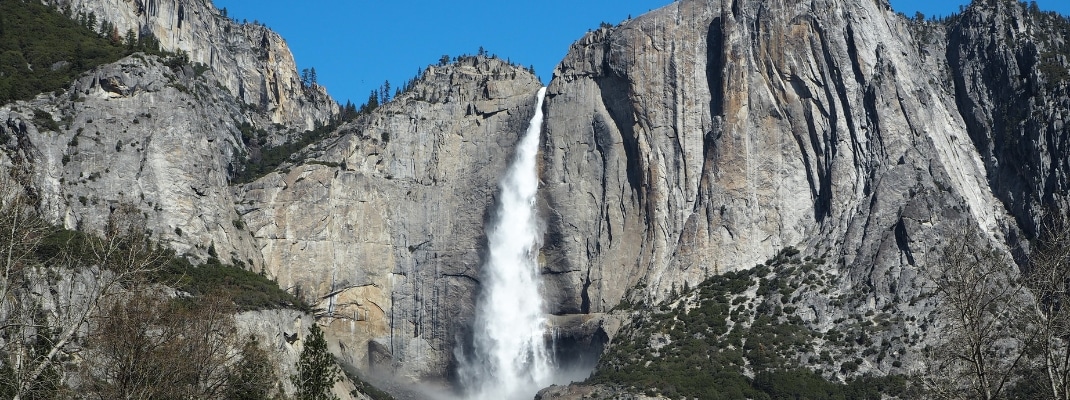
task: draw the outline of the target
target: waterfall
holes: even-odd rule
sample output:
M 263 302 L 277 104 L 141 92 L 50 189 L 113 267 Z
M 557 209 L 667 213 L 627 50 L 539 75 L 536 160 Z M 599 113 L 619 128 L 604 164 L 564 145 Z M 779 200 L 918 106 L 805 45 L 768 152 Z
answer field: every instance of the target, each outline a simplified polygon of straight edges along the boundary
M 546 341 L 546 318 L 539 289 L 537 257 L 541 244 L 535 209 L 535 200 L 538 187 L 536 160 L 543 117 L 542 108 L 545 92 L 543 87 L 538 93 L 535 113 L 516 150 L 515 158 L 500 183 L 500 196 L 496 215 L 488 230 L 488 255 L 483 269 L 482 294 L 477 304 L 473 335 L 473 354 L 461 358 L 459 374 L 469 397 L 479 399 L 531 399 L 538 390 L 553 383 L 553 363 Z

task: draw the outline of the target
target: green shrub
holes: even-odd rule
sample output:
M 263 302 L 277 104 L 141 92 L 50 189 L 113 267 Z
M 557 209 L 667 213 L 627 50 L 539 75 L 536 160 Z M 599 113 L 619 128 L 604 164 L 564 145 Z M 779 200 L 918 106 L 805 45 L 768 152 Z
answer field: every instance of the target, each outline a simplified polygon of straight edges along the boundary
M 607 349 L 589 382 L 597 384 L 623 385 L 642 392 L 659 393 L 671 398 L 720 399 L 879 399 L 881 394 L 895 395 L 902 392 L 907 382 L 901 377 L 870 378 L 866 377 L 850 379 L 846 382 L 831 381 L 804 366 L 819 367 L 833 365 L 833 355 L 826 349 L 819 356 L 799 357 L 816 352 L 814 343 L 820 340 L 822 335 L 806 326 L 794 306 L 783 307 L 781 301 L 802 290 L 801 282 L 817 269 L 813 259 L 808 267 L 803 264 L 798 251 L 789 247 L 768 262 L 747 271 L 732 272 L 708 278 L 682 299 L 670 299 L 660 308 L 644 310 L 633 314 L 631 322 L 624 326 Z M 668 335 L 672 342 L 656 351 L 648 345 L 655 334 Z M 855 373 L 863 360 L 852 359 L 840 364 L 847 372 Z M 864 331 L 850 338 L 858 340 L 831 346 L 864 344 L 870 340 Z M 841 333 L 832 329 L 826 337 L 842 337 Z M 753 289 L 755 298 L 744 295 Z M 674 309 L 666 304 L 679 304 Z M 729 319 L 737 324 L 729 327 Z
M 309 306 L 293 295 L 281 289 L 278 284 L 259 274 L 237 267 L 223 264 L 214 258 L 199 266 L 194 266 L 182 257 L 173 257 L 165 266 L 152 277 L 153 281 L 199 296 L 213 293 L 220 294 L 234 301 L 241 310 L 250 310 L 280 308 L 284 307 L 308 310 Z
M 258 142 L 252 142 L 254 137 L 260 138 L 268 134 L 262 130 L 254 128 L 246 123 L 242 123 L 238 126 L 243 142 L 250 147 L 259 148 L 260 156 L 247 158 L 239 171 L 235 171 L 232 175 L 232 183 L 246 183 L 251 182 L 275 170 L 294 155 L 306 147 L 329 136 L 338 125 L 330 124 L 302 133 L 296 140 L 273 147 L 259 147 Z M 335 166 L 339 165 L 331 163 Z
M 293 308 L 309 310 L 309 306 L 293 295 L 280 288 L 276 283 L 263 276 L 241 268 L 220 263 L 217 259 L 213 258 L 203 265 L 195 266 L 184 258 L 176 256 L 168 251 L 160 250 L 164 252 L 165 262 L 161 269 L 150 271 L 147 277 L 150 282 L 166 285 L 196 296 L 212 294 L 220 295 L 231 300 L 242 310 L 250 310 L 280 308 Z M 94 265 L 96 258 L 93 248 L 100 248 L 102 239 L 96 236 L 78 231 L 55 228 L 42 238 L 34 253 L 39 262 L 46 265 L 65 257 L 70 257 L 81 265 Z M 148 238 L 131 238 L 131 240 L 148 240 Z
M 55 121 L 50 113 L 39 109 L 35 109 L 33 119 L 34 123 L 39 129 L 39 131 L 51 131 L 58 132 L 60 129 L 59 123 Z

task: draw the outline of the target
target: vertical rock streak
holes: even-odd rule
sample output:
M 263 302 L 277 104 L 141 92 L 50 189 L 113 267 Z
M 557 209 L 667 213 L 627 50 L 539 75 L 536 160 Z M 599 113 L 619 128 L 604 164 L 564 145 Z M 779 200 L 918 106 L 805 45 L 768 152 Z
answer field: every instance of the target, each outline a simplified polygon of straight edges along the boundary
M 539 388 L 550 384 L 552 363 L 545 339 L 546 322 L 539 287 L 536 256 L 541 245 L 541 238 L 535 214 L 535 198 L 538 187 L 538 178 L 535 165 L 543 116 L 542 107 L 545 91 L 543 87 L 538 93 L 537 108 L 526 132 L 517 147 L 515 159 L 500 183 L 501 192 L 497 212 L 488 232 L 488 256 L 483 271 L 483 294 L 477 306 L 474 330 L 474 355 L 461 367 L 461 376 L 471 397 L 485 399 L 531 398 Z

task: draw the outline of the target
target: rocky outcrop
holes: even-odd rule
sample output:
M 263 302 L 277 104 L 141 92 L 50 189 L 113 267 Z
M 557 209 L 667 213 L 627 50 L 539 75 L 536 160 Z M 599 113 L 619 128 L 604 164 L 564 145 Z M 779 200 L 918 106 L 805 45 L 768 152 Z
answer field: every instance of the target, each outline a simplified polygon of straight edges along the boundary
M 625 389 L 600 385 L 584 386 L 571 385 L 565 386 L 559 386 L 555 385 L 542 390 L 535 397 L 536 400 L 547 400 L 551 399 L 564 400 L 575 400 L 597 398 L 608 398 L 620 400 L 658 400 L 669 399 L 669 397 L 658 395 L 649 396 L 641 394 L 630 393 Z
M 242 228 L 228 184 L 230 173 L 240 166 L 246 151 L 237 124 L 248 121 L 261 125 L 270 123 L 255 113 L 242 112 L 242 106 L 216 85 L 213 71 L 196 71 L 189 66 L 169 69 L 159 57 L 138 55 L 99 68 L 78 79 L 61 95 L 40 96 L 32 101 L 10 104 L 0 108 L 1 133 L 9 138 L 3 151 L 12 159 L 12 167 L 26 171 L 47 218 L 68 228 L 100 232 L 119 203 L 135 205 L 145 216 L 148 231 L 180 253 L 203 259 L 213 252 L 223 261 L 258 267 L 261 259 L 249 233 Z
M 261 269 L 261 254 L 234 209 L 235 198 L 229 187 L 230 179 L 257 149 L 249 148 L 239 126 L 246 124 L 265 132 L 258 145 L 277 145 L 294 139 L 295 133 L 326 124 L 337 112 L 337 105 L 320 85 L 305 86 L 299 81 L 292 55 L 282 38 L 259 24 L 239 24 L 222 15 L 207 1 L 89 1 L 75 0 L 50 3 L 73 16 L 93 14 L 97 22 L 113 24 L 119 33 L 131 30 L 143 38 L 150 36 L 160 41 L 162 49 L 187 54 L 167 59 L 138 54 L 98 68 L 72 83 L 68 90 L 0 108 L 0 138 L 4 139 L 6 164 L 29 171 L 47 216 L 69 228 L 99 230 L 117 203 L 134 204 L 145 213 L 153 236 L 166 242 L 179 253 L 202 259 L 214 254 L 223 261 Z
M 484 235 L 483 224 L 491 210 L 500 173 L 506 168 L 513 148 L 534 111 L 539 79 L 523 69 L 493 58 L 471 57 L 452 65 L 429 67 L 406 92 L 368 115 L 338 129 L 337 137 L 313 146 L 306 159 L 238 189 L 241 194 L 239 212 L 261 247 L 267 275 L 320 305 L 322 320 L 342 343 L 350 364 L 396 374 L 406 380 L 443 378 L 451 368 L 455 343 L 469 326 L 478 289 Z
M 304 131 L 325 123 L 337 112 L 338 106 L 322 86 L 314 85 L 310 87 L 302 85 L 291 51 L 281 36 L 260 24 L 239 23 L 221 14 L 210 1 L 192 0 L 169 1 L 157 0 L 48 0 L 50 4 L 75 16 L 92 14 L 98 22 L 106 21 L 113 25 L 120 35 L 132 30 L 138 37 L 152 37 L 159 40 L 162 49 L 189 54 L 190 61 L 206 65 L 212 69 L 218 80 L 239 102 L 250 105 L 267 114 L 272 122 L 286 125 Z
M 952 92 L 919 53 L 907 22 L 882 2 L 810 1 L 678 2 L 620 25 L 592 32 L 575 44 L 555 72 L 547 100 L 547 139 L 544 147 L 546 198 L 551 215 L 548 259 L 557 261 L 558 312 L 590 312 L 610 309 L 637 283 L 647 288 L 636 297 L 660 298 L 685 282 L 695 283 L 712 274 L 753 266 L 788 245 L 806 248 L 812 255 L 829 251 L 856 280 L 875 287 L 878 298 L 890 299 L 889 286 L 909 288 L 932 243 L 961 221 L 973 221 L 1000 243 L 1007 224 L 1006 212 L 988 187 L 984 165 L 972 143 Z
M 283 309 L 279 310 L 269 310 L 249 311 L 238 313 L 233 319 L 240 339 L 255 338 L 258 344 L 268 351 L 275 359 L 275 375 L 281 378 L 297 375 L 297 363 L 310 327 L 315 321 L 307 314 L 299 311 Z M 291 394 L 295 391 L 291 381 L 287 379 L 281 379 L 280 383 L 285 393 Z
M 1070 55 L 1070 21 L 1066 17 L 1029 8 L 1016 2 L 994 1 L 971 7 L 951 21 L 947 27 L 946 56 L 952 74 L 959 111 L 967 126 L 967 131 L 985 164 L 989 182 L 995 194 L 1015 217 L 1015 221 L 1028 238 L 1035 236 L 1045 218 L 1054 212 L 1067 211 L 1070 165 L 1066 161 L 1070 115 L 1070 89 L 1067 68 Z
M 1022 261 L 1044 217 L 1066 213 L 1067 55 L 1065 17 L 1030 10 L 1014 1 L 982 1 L 944 22 L 911 21 L 892 11 L 885 1 L 681 1 L 624 23 L 592 32 L 573 45 L 548 88 L 543 180 L 548 222 L 546 258 L 554 313 L 604 313 L 624 299 L 634 302 L 659 301 L 714 274 L 749 268 L 790 245 L 823 262 L 822 273 L 835 277 L 821 292 L 794 292 L 801 308 L 815 310 L 801 319 L 811 329 L 823 333 L 850 316 L 881 309 L 893 316 L 882 340 L 895 344 L 895 336 L 914 338 L 899 351 L 911 355 L 896 365 L 852 351 L 842 355 L 863 360 L 857 373 L 896 373 L 926 365 L 917 349 L 940 339 L 918 329 L 913 318 L 939 319 L 939 303 L 903 301 L 925 295 L 937 270 L 938 248 L 967 227 L 984 233 L 976 239 Z
M 308 337 L 309 328 L 317 321 L 306 312 L 288 309 L 245 311 L 238 314 L 233 318 L 239 339 L 255 338 L 258 344 L 272 355 L 275 369 L 275 376 L 281 378 L 279 384 L 284 394 L 292 396 L 297 391 L 289 377 L 299 374 L 297 368 L 300 356 Z M 335 383 L 332 393 L 340 399 L 366 400 L 372 398 L 361 392 L 348 378 Z M 330 342 L 329 349 L 336 354 L 340 351 L 335 342 Z

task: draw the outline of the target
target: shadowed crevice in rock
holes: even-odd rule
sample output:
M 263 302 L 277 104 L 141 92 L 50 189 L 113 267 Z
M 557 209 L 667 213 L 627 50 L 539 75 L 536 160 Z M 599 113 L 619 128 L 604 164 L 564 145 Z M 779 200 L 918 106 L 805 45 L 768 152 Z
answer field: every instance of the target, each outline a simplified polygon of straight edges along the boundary
M 561 214 L 554 211 L 563 206 L 550 194 L 540 190 L 539 215 L 545 225 L 543 238 L 544 242 L 540 252 L 541 258 L 540 265 L 541 269 L 542 288 L 545 298 L 549 300 L 546 305 L 548 314 L 561 314 L 574 313 L 583 309 L 583 305 L 575 302 L 577 291 L 582 290 L 579 295 L 581 299 L 587 296 L 586 287 L 580 289 L 576 288 L 577 274 L 581 274 L 580 268 L 573 264 L 570 259 L 561 256 L 567 247 L 566 238 L 560 227 L 567 225 L 568 221 L 562 220 Z
M 724 55 L 723 30 L 721 17 L 713 18 L 708 30 L 706 42 L 707 60 L 706 75 L 708 87 L 710 94 L 710 112 L 713 117 L 723 116 L 724 92 L 724 81 L 723 77 L 724 69 Z
M 634 118 L 635 112 L 630 99 L 629 83 L 626 78 L 610 74 L 596 79 L 597 84 L 601 94 L 601 98 L 620 136 L 625 154 L 627 169 L 627 179 L 633 193 L 638 194 L 638 203 L 642 208 L 645 203 L 646 192 L 642 189 L 643 185 L 642 177 L 643 173 L 640 161 L 640 153 L 638 141 L 634 127 L 635 123 Z M 602 139 L 605 148 L 612 146 L 613 132 L 609 129 L 597 129 L 600 125 L 596 123 L 595 136 L 596 140 Z M 610 68 L 605 65 L 604 70 L 609 74 Z M 596 114 L 595 118 L 601 117 Z
M 843 83 L 844 76 L 830 48 L 829 32 L 824 31 L 820 24 L 812 24 L 813 28 L 820 39 L 820 50 L 824 66 L 828 69 L 827 76 L 832 80 L 832 84 L 824 84 L 828 123 L 828 131 L 824 142 L 828 143 L 827 150 L 824 155 L 826 162 L 820 191 L 821 195 L 815 199 L 815 221 L 824 222 L 824 218 L 831 217 L 832 209 L 832 190 L 833 186 L 831 177 L 832 173 L 831 168 L 833 163 L 839 156 L 840 152 L 837 143 L 841 140 L 840 123 L 839 119 L 841 115 L 851 115 L 846 89 Z M 854 130 L 852 118 L 846 118 L 845 124 L 850 131 Z M 844 109 L 840 111 L 841 105 Z
M 588 291 L 591 285 L 590 273 L 589 269 L 585 277 L 580 295 L 581 296 L 580 313 L 586 314 L 590 312 L 590 295 Z
M 566 373 L 573 371 L 580 373 L 588 372 L 594 368 L 609 339 L 605 330 L 600 327 L 592 330 L 569 331 L 558 335 L 554 339 L 554 346 L 553 351 L 557 369 Z
M 895 237 L 897 246 L 901 253 L 905 255 L 909 264 L 914 266 L 916 263 L 913 254 L 909 247 L 909 240 L 907 231 L 902 216 L 895 226 Z

